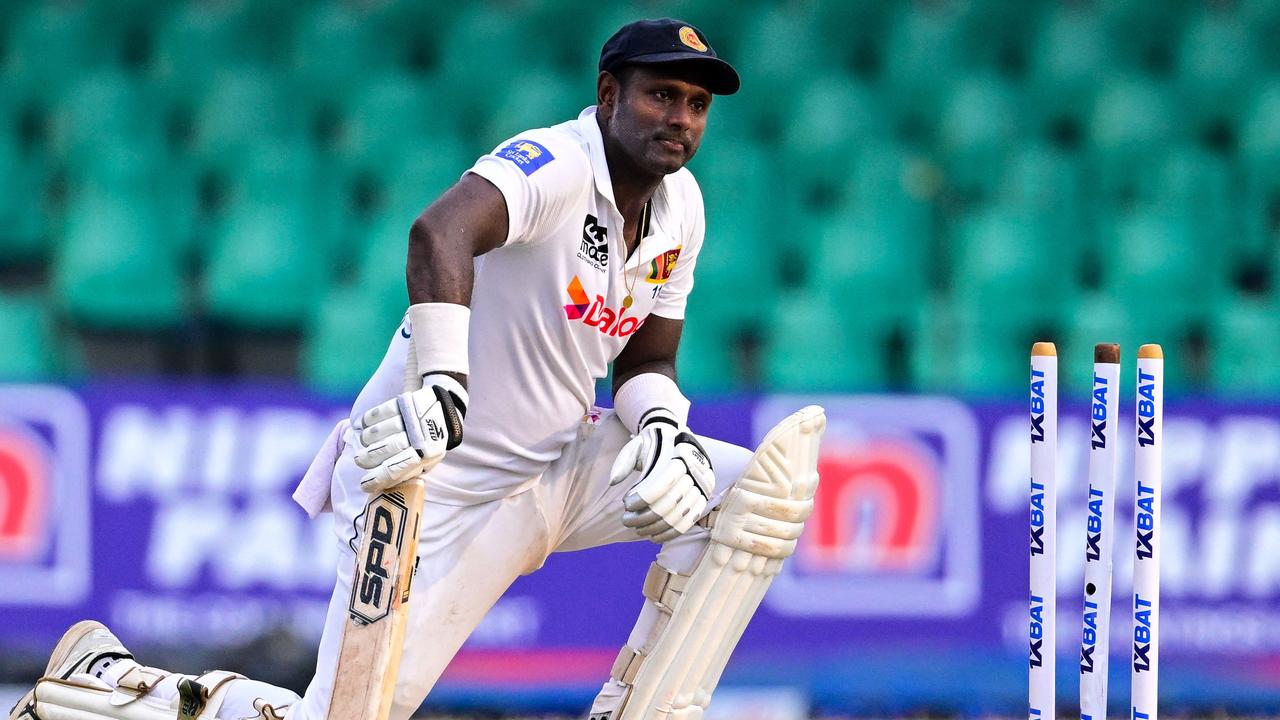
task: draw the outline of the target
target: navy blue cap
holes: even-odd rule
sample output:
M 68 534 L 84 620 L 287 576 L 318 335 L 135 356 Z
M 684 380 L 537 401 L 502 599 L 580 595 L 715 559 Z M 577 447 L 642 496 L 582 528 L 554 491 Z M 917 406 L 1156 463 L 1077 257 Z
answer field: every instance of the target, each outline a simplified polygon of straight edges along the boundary
M 679 62 L 694 62 L 705 64 L 709 81 L 707 89 L 714 94 L 727 95 L 735 93 L 740 88 L 740 79 L 735 69 L 726 61 L 718 57 L 702 33 L 689 23 L 670 18 L 635 21 L 622 27 L 603 45 L 599 65 L 600 70 L 615 73 L 624 66 L 638 64 L 642 65 Z

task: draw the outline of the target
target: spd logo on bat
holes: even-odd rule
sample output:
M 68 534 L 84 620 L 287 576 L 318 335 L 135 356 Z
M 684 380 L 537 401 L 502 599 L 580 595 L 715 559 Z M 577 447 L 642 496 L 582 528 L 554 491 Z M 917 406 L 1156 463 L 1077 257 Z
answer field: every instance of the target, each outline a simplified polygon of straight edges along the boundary
M 403 547 L 408 509 L 400 493 L 381 494 L 366 507 L 365 531 L 369 538 L 367 552 L 363 557 L 357 557 L 359 571 L 352 590 L 349 612 L 352 619 L 363 624 L 373 624 L 389 614 L 399 559 Z

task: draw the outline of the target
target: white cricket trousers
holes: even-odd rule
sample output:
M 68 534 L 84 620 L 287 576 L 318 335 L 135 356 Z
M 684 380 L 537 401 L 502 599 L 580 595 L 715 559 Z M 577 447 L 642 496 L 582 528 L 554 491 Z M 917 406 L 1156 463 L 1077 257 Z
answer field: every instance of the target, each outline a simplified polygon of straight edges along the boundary
M 465 640 L 516 578 L 537 570 L 551 553 L 642 539 L 622 524 L 623 498 L 633 480 L 609 487 L 610 466 L 630 435 L 611 411 L 605 411 L 595 420 L 583 420 L 575 438 L 532 488 L 497 501 L 462 507 L 426 502 L 422 516 L 418 564 L 391 720 L 407 720 L 416 711 Z M 288 720 L 323 720 L 329 704 L 350 594 L 355 552 L 354 519 L 363 509 L 368 496 L 357 485 L 362 472 L 353 462 L 354 448 L 348 445 L 338 460 L 331 489 L 335 531 L 341 554 L 318 655 L 316 673 L 302 699 L 287 710 Z M 752 453 L 741 447 L 699 436 L 712 462 L 717 477 L 714 500 L 718 500 L 746 468 Z M 662 546 L 658 556 L 664 568 L 683 573 L 691 571 L 708 539 L 707 530 L 698 527 Z M 643 637 L 652 618 L 642 616 L 632 634 Z M 639 587 L 635 588 L 637 607 L 645 607 Z

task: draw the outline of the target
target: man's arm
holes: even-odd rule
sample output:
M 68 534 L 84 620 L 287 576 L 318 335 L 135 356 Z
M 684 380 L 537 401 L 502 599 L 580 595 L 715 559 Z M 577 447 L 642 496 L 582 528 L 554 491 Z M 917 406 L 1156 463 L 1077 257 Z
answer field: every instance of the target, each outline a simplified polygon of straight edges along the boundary
M 631 336 L 626 345 L 614 362 L 612 387 L 614 394 L 628 380 L 643 373 L 657 373 L 676 381 L 675 359 L 682 331 L 683 320 L 667 318 L 650 314 L 640 328 Z
M 633 334 L 614 364 L 614 395 L 616 416 L 634 436 L 621 450 L 610 471 L 610 484 L 616 484 L 640 473 L 624 499 L 623 524 L 641 536 L 660 544 L 688 531 L 704 513 L 715 489 L 715 475 L 708 457 L 698 440 L 687 427 L 688 403 L 675 384 L 675 358 L 684 321 L 651 314 L 638 331 Z
M 406 282 L 411 305 L 426 303 L 445 303 L 469 307 L 474 283 L 473 258 L 501 246 L 505 242 L 508 232 L 508 213 L 505 197 L 490 181 L 476 174 L 468 173 L 420 214 L 411 227 L 406 268 Z M 444 372 L 466 387 L 466 375 L 458 372 Z M 426 373 L 440 368 L 420 368 Z
M 474 279 L 472 259 L 502 245 L 508 235 L 508 212 L 504 196 L 489 180 L 469 172 L 420 214 L 411 227 L 406 270 L 406 280 L 411 304 L 434 302 L 451 303 L 469 306 Z

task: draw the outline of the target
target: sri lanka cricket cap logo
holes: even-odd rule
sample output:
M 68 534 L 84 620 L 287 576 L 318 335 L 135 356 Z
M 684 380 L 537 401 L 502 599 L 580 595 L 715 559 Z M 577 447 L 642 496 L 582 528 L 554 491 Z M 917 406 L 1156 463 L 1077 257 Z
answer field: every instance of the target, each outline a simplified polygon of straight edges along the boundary
M 695 30 L 689 26 L 682 26 L 679 31 L 679 38 L 683 44 L 699 52 L 707 52 L 708 48 L 706 44 L 699 38 Z

